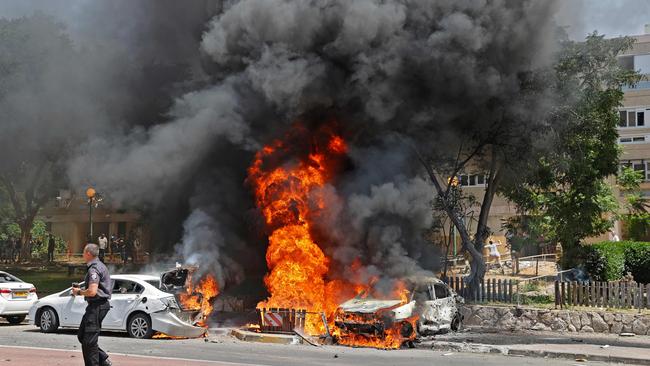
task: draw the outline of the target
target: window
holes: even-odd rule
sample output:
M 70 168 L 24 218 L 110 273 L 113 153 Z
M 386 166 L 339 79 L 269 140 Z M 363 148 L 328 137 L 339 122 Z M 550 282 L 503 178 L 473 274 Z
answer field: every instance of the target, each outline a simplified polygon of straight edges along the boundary
M 161 285 L 160 280 L 147 280 L 144 282 L 146 282 L 158 289 L 162 288 L 161 287 Z
M 113 286 L 113 294 L 139 294 L 144 291 L 144 287 L 135 282 L 131 281 L 123 280 L 115 280 Z
M 645 127 L 645 111 L 650 110 L 650 108 L 646 109 L 641 109 L 619 110 L 619 127 L 625 128 L 626 127 Z
M 650 74 L 650 55 L 635 55 L 634 58 L 634 70 L 638 71 L 642 74 Z
M 623 137 L 619 138 L 619 142 L 622 144 L 642 143 L 646 142 L 646 136 L 631 136 L 627 137 Z
M 24 282 L 19 279 L 9 274 L 4 272 L 0 272 L 0 283 L 17 282 Z
M 623 167 L 633 168 L 636 172 L 637 171 L 641 172 L 643 177 L 645 181 L 650 181 L 650 161 L 640 160 L 634 160 L 630 161 L 626 161 L 620 164 L 622 170 Z
M 476 187 L 485 186 L 486 184 L 486 176 L 484 175 L 470 174 L 463 174 L 459 176 L 459 179 L 461 186 L 466 187 Z
M 440 284 L 436 284 L 435 283 L 434 288 L 436 299 L 443 299 L 448 297 L 449 295 L 449 293 L 447 289 L 444 285 Z

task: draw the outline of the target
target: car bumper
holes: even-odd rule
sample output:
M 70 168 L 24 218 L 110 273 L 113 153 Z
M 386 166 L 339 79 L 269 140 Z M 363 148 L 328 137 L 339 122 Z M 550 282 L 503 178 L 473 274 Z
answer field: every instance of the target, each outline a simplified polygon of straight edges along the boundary
M 28 315 L 30 309 L 34 304 L 37 300 L 37 298 L 32 298 L 24 300 L 14 300 L 0 301 L 0 316 L 13 315 Z
M 159 312 L 150 314 L 152 322 L 152 328 L 156 331 L 163 333 L 170 336 L 177 337 L 197 338 L 202 336 L 206 333 L 206 328 L 191 325 L 181 320 L 174 314 L 170 312 Z

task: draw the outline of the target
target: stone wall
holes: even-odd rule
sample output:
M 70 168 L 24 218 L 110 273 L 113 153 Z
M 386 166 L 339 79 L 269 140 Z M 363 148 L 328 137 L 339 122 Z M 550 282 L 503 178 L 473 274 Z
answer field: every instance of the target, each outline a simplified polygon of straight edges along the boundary
M 650 335 L 650 315 L 616 313 L 601 311 L 546 310 L 517 307 L 506 307 L 474 305 L 465 305 L 461 311 L 464 316 L 464 325 L 507 330 L 536 330 L 593 333 L 611 333 L 615 334 L 626 333 L 634 333 L 638 335 Z

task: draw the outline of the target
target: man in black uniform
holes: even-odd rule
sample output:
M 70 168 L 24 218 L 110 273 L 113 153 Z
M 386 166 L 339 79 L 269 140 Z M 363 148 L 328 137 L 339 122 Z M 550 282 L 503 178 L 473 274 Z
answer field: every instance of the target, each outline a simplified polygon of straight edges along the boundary
M 109 272 L 105 265 L 97 258 L 99 254 L 99 247 L 94 244 L 87 244 L 84 249 L 83 253 L 83 257 L 88 267 L 85 279 L 85 285 L 86 289 L 75 288 L 71 289 L 74 296 L 84 296 L 88 304 L 80 325 L 78 333 L 78 339 L 82 346 L 84 361 L 86 366 L 104 366 L 111 365 L 107 355 L 98 345 L 98 341 L 103 320 L 110 309 L 111 283 Z

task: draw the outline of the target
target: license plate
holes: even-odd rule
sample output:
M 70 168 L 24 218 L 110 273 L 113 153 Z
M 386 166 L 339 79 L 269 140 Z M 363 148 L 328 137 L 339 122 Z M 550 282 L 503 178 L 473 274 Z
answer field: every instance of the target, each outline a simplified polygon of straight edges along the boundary
M 29 292 L 23 291 L 17 291 L 13 293 L 13 297 L 27 297 L 28 293 Z

